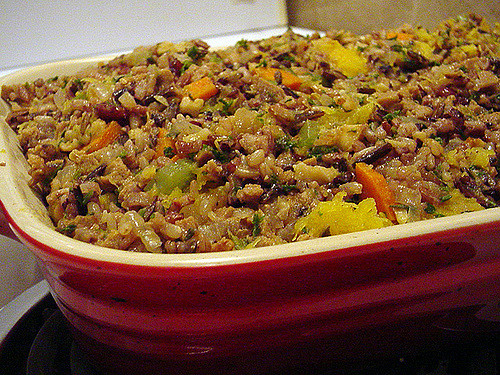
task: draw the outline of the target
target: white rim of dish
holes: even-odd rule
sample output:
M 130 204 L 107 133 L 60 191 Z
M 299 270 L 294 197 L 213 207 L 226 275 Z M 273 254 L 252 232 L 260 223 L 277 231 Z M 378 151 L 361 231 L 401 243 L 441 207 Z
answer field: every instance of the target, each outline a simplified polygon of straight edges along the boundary
M 337 250 L 429 235 L 441 232 L 461 229 L 500 221 L 500 207 L 474 212 L 398 225 L 382 228 L 278 245 L 223 252 L 184 254 L 157 254 L 128 252 L 123 250 L 111 249 L 78 241 L 57 232 L 37 217 L 36 213 L 16 188 L 16 183 L 13 172 L 16 167 L 14 158 L 8 147 L 9 142 L 4 131 L 0 131 L 0 178 L 2 189 L 0 189 L 0 200 L 14 225 L 13 230 L 29 245 L 33 239 L 48 247 L 76 257 L 106 262 L 134 265 L 161 267 L 189 267 L 237 264 L 286 258 Z M 108 55 L 89 58 L 60 61 L 20 70 L 0 78 L 0 85 L 26 82 L 40 77 L 45 78 L 74 72 L 91 64 L 105 61 L 117 55 Z M 0 127 L 5 127 L 4 114 L 9 109 L 4 101 L 0 101 Z

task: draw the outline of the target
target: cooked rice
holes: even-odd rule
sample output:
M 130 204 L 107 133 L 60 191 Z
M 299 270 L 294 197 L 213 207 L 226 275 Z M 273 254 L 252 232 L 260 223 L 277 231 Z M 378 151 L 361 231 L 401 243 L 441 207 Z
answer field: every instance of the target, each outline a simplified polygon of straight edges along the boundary
M 112 248 L 161 253 L 178 253 L 223 251 L 271 245 L 458 214 L 497 206 L 500 201 L 499 179 L 500 125 L 500 25 L 490 26 L 476 14 L 445 21 L 434 31 L 408 26 L 359 36 L 343 31 L 330 31 L 325 35 L 300 36 L 292 32 L 259 41 L 242 40 L 227 49 L 211 50 L 205 42 L 196 40 L 176 44 L 165 42 L 139 49 L 75 74 L 2 87 L 2 98 L 12 106 L 6 121 L 16 132 L 30 166 L 31 186 L 43 199 L 58 231 L 81 241 Z M 369 165 L 384 178 L 372 193 L 361 181 L 355 165 Z M 378 195 L 382 185 L 387 185 L 389 193 Z

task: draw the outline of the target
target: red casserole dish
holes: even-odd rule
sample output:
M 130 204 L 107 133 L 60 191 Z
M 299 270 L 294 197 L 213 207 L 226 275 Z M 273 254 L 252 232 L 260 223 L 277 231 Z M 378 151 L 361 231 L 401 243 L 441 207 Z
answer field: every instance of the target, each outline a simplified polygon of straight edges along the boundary
M 367 359 L 390 353 L 398 355 L 421 346 L 459 338 L 473 333 L 490 334 L 498 330 L 500 291 L 500 259 L 499 242 L 500 208 L 283 245 L 208 254 L 147 254 L 108 249 L 73 240 L 55 231 L 44 207 L 29 187 L 26 163 L 13 132 L 3 120 L 9 108 L 2 101 L 0 131 L 0 198 L 7 220 L 17 237 L 36 255 L 56 301 L 70 323 L 78 343 L 88 352 L 99 368 L 111 373 L 211 372 L 254 373 L 315 366 L 325 363 Z M 18 83 L 59 74 L 72 73 L 100 58 L 50 64 L 18 72 L 2 78 L 0 84 Z

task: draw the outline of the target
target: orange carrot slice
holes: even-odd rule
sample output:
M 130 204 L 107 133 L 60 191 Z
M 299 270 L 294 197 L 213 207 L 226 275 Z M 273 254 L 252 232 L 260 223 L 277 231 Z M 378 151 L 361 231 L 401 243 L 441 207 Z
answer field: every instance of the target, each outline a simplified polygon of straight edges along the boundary
M 210 98 L 218 93 L 218 89 L 213 82 L 210 77 L 204 77 L 185 86 L 188 93 L 192 99 L 201 99 L 206 100 Z
M 88 153 L 91 153 L 96 151 L 113 143 L 118 137 L 122 132 L 121 126 L 115 121 L 111 121 L 100 136 L 97 137 L 91 140 L 91 142 L 82 149 Z
M 365 163 L 357 163 L 355 166 L 355 173 L 357 181 L 362 184 L 362 199 L 370 197 L 374 199 L 378 210 L 386 215 L 388 219 L 395 223 L 396 219 L 396 216 L 392 207 L 395 203 L 394 193 L 389 188 L 387 182 L 384 176 Z
M 388 32 L 386 35 L 386 39 L 395 39 L 401 41 L 407 41 L 415 39 L 413 38 L 415 37 L 411 34 L 406 33 L 402 32 Z
M 155 148 L 156 158 L 162 156 L 166 156 L 172 159 L 177 159 L 177 155 L 175 155 L 175 146 L 173 138 L 169 137 L 165 128 L 160 128 L 159 130 L 157 143 Z M 170 150 L 172 152 L 165 152 Z
M 283 85 L 291 89 L 297 90 L 301 86 L 302 82 L 300 78 L 294 74 L 286 70 L 282 69 L 275 68 L 269 67 L 255 67 L 255 73 L 260 77 L 266 80 L 271 81 L 275 81 L 275 73 L 277 72 L 281 73 L 282 81 Z

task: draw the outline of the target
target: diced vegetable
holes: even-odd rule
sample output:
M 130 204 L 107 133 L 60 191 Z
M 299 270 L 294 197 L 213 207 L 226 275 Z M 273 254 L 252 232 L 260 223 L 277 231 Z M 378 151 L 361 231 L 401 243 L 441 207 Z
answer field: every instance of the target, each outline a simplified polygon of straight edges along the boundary
M 307 120 L 303 125 L 298 134 L 297 147 L 302 151 L 307 150 L 314 146 L 334 146 L 344 150 L 349 150 L 352 146 L 353 142 L 359 138 L 363 130 L 363 124 L 367 122 L 375 108 L 375 104 L 369 103 L 351 111 L 346 111 L 341 108 L 318 107 L 324 112 L 323 116 L 315 120 Z
M 448 199 L 441 199 L 441 202 L 435 205 L 435 212 L 431 212 L 436 216 L 449 216 L 459 214 L 465 212 L 471 212 L 485 209 L 473 198 L 468 198 L 463 195 L 458 189 L 452 189 L 449 194 L 445 197 Z M 428 211 L 425 212 L 429 213 Z
M 83 148 L 87 153 L 91 153 L 96 151 L 113 143 L 118 137 L 122 132 L 121 126 L 115 121 L 111 121 L 101 134 L 97 137 L 91 140 L 89 144 Z
M 206 76 L 185 86 L 186 89 L 189 95 L 192 99 L 201 99 L 206 100 L 210 98 L 218 93 L 218 89 L 210 78 Z
M 294 227 L 296 236 L 303 234 L 307 234 L 311 237 L 319 237 L 325 235 L 334 235 L 384 227 L 392 225 L 391 221 L 377 213 L 377 209 L 374 199 L 370 198 L 365 199 L 358 204 L 343 201 L 346 192 L 340 192 L 330 201 L 321 202 L 306 216 L 298 220 Z
M 366 198 L 370 197 L 375 200 L 378 210 L 386 215 L 389 220 L 396 223 L 396 216 L 393 210 L 392 206 L 395 205 L 395 200 L 393 192 L 390 189 L 384 176 L 365 163 L 357 163 L 355 167 L 356 180 L 363 185 L 362 194 L 362 198 Z
M 175 188 L 183 189 L 187 187 L 191 181 L 195 178 L 195 173 L 196 167 L 194 163 L 184 159 L 180 159 L 171 164 L 165 166 L 158 170 L 155 176 L 154 180 L 159 191 L 164 194 L 169 194 L 173 192 Z
M 394 39 L 402 41 L 406 41 L 413 40 L 414 36 L 411 34 L 406 33 L 402 32 L 389 32 L 386 34 L 386 38 L 389 39 Z
M 472 147 L 464 150 L 458 149 L 452 150 L 445 153 L 445 159 L 450 165 L 458 167 L 468 167 L 473 166 L 485 169 L 489 167 L 491 158 L 495 156 L 495 152 L 492 150 L 487 150 L 483 148 L 479 147 Z
M 327 37 L 325 37 L 312 41 L 313 47 L 318 51 L 326 55 L 327 58 L 335 63 L 337 69 L 342 73 L 348 77 L 353 77 L 359 74 L 366 73 L 367 71 L 367 59 L 356 50 L 347 48 L 343 46 L 336 40 L 331 39 Z
M 292 73 L 287 70 L 269 67 L 262 67 L 264 66 L 255 68 L 255 73 L 260 77 L 266 80 L 271 81 L 275 81 L 275 74 L 281 74 L 282 82 L 285 86 L 291 89 L 296 90 L 302 85 L 302 81 L 299 77 Z
M 419 41 L 418 40 L 413 42 L 413 50 L 429 60 L 432 60 L 434 56 L 434 51 L 433 47 L 429 44 L 425 42 Z
M 312 147 L 315 141 L 318 137 L 321 127 L 321 122 L 313 120 L 307 120 L 301 128 L 298 134 L 298 140 L 297 145 L 300 149 L 304 149 L 306 150 Z
M 155 148 L 156 156 L 157 158 L 161 156 L 165 156 L 171 158 L 175 161 L 179 158 L 175 153 L 175 147 L 173 139 L 167 135 L 166 129 L 160 127 L 159 131 L 157 143 Z

